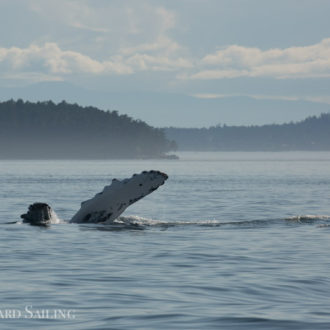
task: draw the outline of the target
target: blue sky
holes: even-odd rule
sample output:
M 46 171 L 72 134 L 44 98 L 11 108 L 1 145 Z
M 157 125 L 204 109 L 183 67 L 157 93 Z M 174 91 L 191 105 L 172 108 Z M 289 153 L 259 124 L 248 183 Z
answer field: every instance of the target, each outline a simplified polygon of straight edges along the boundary
M 302 119 L 307 115 L 320 113 L 330 107 L 329 83 L 330 79 L 330 0 L 288 0 L 284 1 L 246 0 L 138 0 L 113 1 L 61 0 L 0 0 L 0 86 L 2 90 L 1 98 L 24 96 L 33 100 L 40 96 L 35 89 L 44 83 L 44 98 L 61 99 L 61 88 L 55 96 L 53 86 L 63 85 L 65 90 L 73 89 L 72 94 L 62 93 L 69 101 L 99 106 L 106 109 L 116 109 L 157 126 L 177 125 L 182 126 L 206 126 L 219 123 L 236 124 L 258 124 Z M 253 103 L 246 107 L 246 97 Z

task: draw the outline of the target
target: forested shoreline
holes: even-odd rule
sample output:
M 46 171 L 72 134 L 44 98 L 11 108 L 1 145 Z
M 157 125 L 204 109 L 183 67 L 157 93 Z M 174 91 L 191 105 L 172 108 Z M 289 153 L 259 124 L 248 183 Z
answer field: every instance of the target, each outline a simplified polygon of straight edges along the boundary
M 11 100 L 0 103 L 0 159 L 102 159 L 135 158 L 153 158 L 166 157 L 166 153 L 176 148 L 175 142 L 167 140 L 162 129 L 154 128 L 139 120 L 135 120 L 126 115 L 122 115 L 115 111 L 105 111 L 92 107 L 82 107 L 76 104 L 70 104 L 64 101 L 55 105 L 52 101 L 38 102 L 34 103 L 20 100 Z
M 309 150 L 313 151 L 330 150 L 330 113 L 326 113 L 319 116 L 309 117 L 302 121 L 295 123 L 265 125 L 261 126 L 234 126 L 220 125 L 208 128 L 177 128 L 173 127 L 165 128 L 167 138 L 175 140 L 178 146 L 178 150 L 185 151 L 280 151 Z
M 330 113 L 309 117 L 302 121 L 294 123 L 265 125 L 261 126 L 235 126 L 219 125 L 207 128 L 182 128 L 170 127 L 162 129 L 154 128 L 139 120 L 135 120 L 126 115 L 120 114 L 116 111 L 104 111 L 94 107 L 84 107 L 63 101 L 57 104 L 51 101 L 39 102 L 35 103 L 21 100 L 0 102 L 0 159 L 99 159 L 175 158 L 175 156 L 166 156 L 168 152 L 176 150 L 185 151 L 282 151 L 305 150 L 330 150 Z

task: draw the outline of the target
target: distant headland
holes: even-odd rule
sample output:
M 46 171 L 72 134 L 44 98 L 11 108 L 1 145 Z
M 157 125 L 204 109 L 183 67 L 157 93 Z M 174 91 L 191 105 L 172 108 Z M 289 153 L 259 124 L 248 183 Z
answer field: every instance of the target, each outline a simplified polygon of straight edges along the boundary
M 302 121 L 294 123 L 280 124 L 274 124 L 258 126 L 235 126 L 219 125 L 208 128 L 182 128 L 170 127 L 164 129 L 167 137 L 176 141 L 179 151 L 305 151 L 330 151 L 330 113 L 324 113 L 317 117 L 315 116 L 309 117 Z
M 0 103 L 0 159 L 109 159 L 170 158 L 174 157 L 166 153 L 176 149 L 176 143 L 167 139 L 162 129 L 152 127 L 140 120 L 135 120 L 128 116 L 120 114 L 116 111 L 103 111 L 94 107 L 82 107 L 76 104 L 70 104 L 64 101 L 57 104 L 50 101 L 32 103 L 20 99 L 16 101 L 12 100 Z

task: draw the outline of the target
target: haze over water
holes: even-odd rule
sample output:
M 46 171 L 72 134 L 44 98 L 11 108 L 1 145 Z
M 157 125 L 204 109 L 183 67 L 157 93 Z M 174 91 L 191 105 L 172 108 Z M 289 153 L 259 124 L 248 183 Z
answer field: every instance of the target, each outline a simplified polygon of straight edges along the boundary
M 329 278 L 330 222 L 330 153 L 323 152 L 259 153 L 236 153 L 182 153 L 178 161 L 159 160 L 115 161 L 0 161 L 0 176 L 1 196 L 0 221 L 1 313 L 6 309 L 18 309 L 22 315 L 13 319 L 0 319 L 1 329 L 139 329 L 330 329 L 330 282 Z M 166 184 L 128 209 L 123 215 L 136 225 L 106 227 L 63 223 L 46 228 L 33 227 L 25 224 L 3 224 L 18 219 L 31 203 L 38 201 L 49 203 L 61 219 L 69 220 L 83 201 L 93 196 L 114 178 L 124 178 L 149 169 L 162 170 L 170 176 Z M 25 311 L 26 305 L 35 310 L 73 310 L 74 318 L 29 318 Z M 311 215 L 303 218 L 291 218 L 299 215 Z

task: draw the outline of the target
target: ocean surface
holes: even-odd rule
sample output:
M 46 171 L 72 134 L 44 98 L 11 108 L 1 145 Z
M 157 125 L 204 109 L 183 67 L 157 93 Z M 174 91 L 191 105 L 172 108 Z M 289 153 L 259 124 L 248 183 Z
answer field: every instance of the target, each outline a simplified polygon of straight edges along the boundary
M 330 153 L 314 152 L 267 153 L 179 153 L 180 160 L 52 161 L 0 161 L 0 329 L 330 329 Z M 21 223 L 5 224 L 17 221 L 31 203 L 38 201 L 49 203 L 61 219 L 68 220 L 80 208 L 80 202 L 92 197 L 114 178 L 125 178 L 142 171 L 153 169 L 163 171 L 169 175 L 168 181 L 156 191 L 128 208 L 123 215 L 133 226 L 116 226 L 84 225 L 62 223 L 45 228 L 36 227 Z

